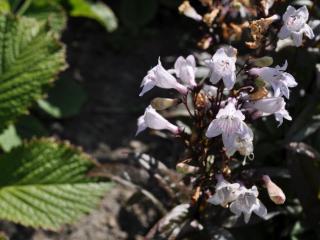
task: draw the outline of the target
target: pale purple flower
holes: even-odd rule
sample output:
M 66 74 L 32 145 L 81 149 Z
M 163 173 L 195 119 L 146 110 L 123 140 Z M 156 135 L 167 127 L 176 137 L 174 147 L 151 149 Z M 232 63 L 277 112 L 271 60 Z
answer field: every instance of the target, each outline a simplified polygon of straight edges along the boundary
M 251 108 L 262 112 L 268 114 L 272 114 L 281 110 L 285 104 L 285 102 L 283 98 L 281 97 L 269 97 L 254 101 L 252 101 L 248 102 L 244 104 L 244 108 Z
M 210 124 L 207 130 L 206 135 L 208 138 L 212 138 L 222 134 L 222 138 L 224 145 L 228 151 L 234 144 L 236 137 L 241 136 L 248 134 L 251 130 L 244 122 L 245 117 L 241 111 L 236 109 L 235 106 L 234 100 L 230 100 L 224 108 L 220 109 L 216 117 Z
M 215 193 L 212 197 L 208 199 L 208 202 L 215 205 L 220 205 L 226 208 L 228 204 L 236 199 L 240 193 L 239 191 L 240 185 L 239 183 L 232 183 L 232 184 L 225 180 L 222 175 L 218 175 L 217 178 L 218 182 L 215 188 Z
M 292 118 L 289 113 L 285 108 L 285 103 L 280 110 L 274 113 L 275 119 L 279 122 L 278 127 L 282 125 L 283 123 L 283 119 L 285 119 L 289 121 L 293 120 L 292 119 Z
M 235 201 L 233 201 L 230 205 L 230 211 L 236 215 L 238 217 L 240 217 L 242 213 L 243 214 L 245 223 L 248 223 L 253 212 L 262 218 L 265 218 L 267 214 L 267 210 L 265 206 L 263 204 L 258 198 L 258 194 L 259 194 L 256 186 L 254 186 L 250 189 L 245 188 L 247 187 L 241 186 L 239 190 L 241 192 Z
M 246 157 L 251 155 L 253 152 L 253 134 L 252 130 L 248 127 L 246 133 L 242 134 L 236 134 L 236 136 L 232 145 L 228 146 L 226 146 L 226 153 L 228 156 L 232 156 L 237 150 L 241 155 Z
M 165 129 L 170 131 L 175 134 L 179 133 L 179 128 L 175 125 L 174 125 L 164 118 L 158 113 L 156 111 L 150 104 L 146 109 L 144 115 L 140 116 L 137 123 L 138 127 L 136 134 L 137 135 L 142 131 L 146 129 L 147 128 L 149 128 L 157 130 L 163 130 Z
M 236 58 L 237 50 L 231 46 L 227 47 L 218 49 L 216 53 L 213 56 L 211 60 L 207 62 L 208 65 L 211 70 L 211 74 L 210 81 L 214 84 L 218 83 L 221 79 L 223 80 L 224 84 L 227 89 L 232 89 L 235 83 L 236 79 L 236 67 L 235 62 L 236 64 Z
M 174 65 L 174 71 L 176 75 L 181 81 L 184 84 L 188 86 L 193 87 L 197 85 L 195 81 L 195 77 L 196 65 L 195 59 L 193 55 L 189 55 L 187 58 L 181 57 L 183 56 L 178 57 Z
M 282 67 L 278 66 L 274 68 L 269 67 L 255 68 L 250 69 L 248 73 L 259 76 L 260 78 L 271 85 L 274 91 L 274 96 L 278 97 L 279 96 L 285 96 L 288 100 L 290 96 L 290 93 L 289 88 L 296 87 L 297 83 L 292 75 L 284 71 L 286 70 L 288 65 L 287 60 L 284 65 Z
M 143 88 L 139 96 L 143 96 L 142 95 L 156 86 L 160 88 L 169 89 L 175 89 L 180 92 L 180 93 L 185 95 L 188 91 L 187 87 L 183 86 L 182 84 L 178 83 L 174 76 L 170 74 L 167 70 L 164 69 L 161 63 L 160 58 L 158 61 L 158 65 L 149 70 L 147 75 L 144 78 L 141 84 L 141 88 L 143 85 Z
M 214 86 L 206 84 L 204 84 L 202 89 L 205 95 L 209 97 L 213 97 L 215 98 L 217 96 L 218 88 Z
M 279 39 L 285 39 L 289 37 L 293 39 L 294 43 L 297 47 L 302 45 L 303 34 L 304 34 L 310 39 L 314 38 L 314 34 L 312 29 L 311 28 L 307 23 L 309 17 L 309 13 L 307 7 L 305 6 L 301 7 L 297 10 L 293 7 L 289 5 L 286 11 L 283 16 L 283 20 L 284 24 L 281 29 L 278 35 Z

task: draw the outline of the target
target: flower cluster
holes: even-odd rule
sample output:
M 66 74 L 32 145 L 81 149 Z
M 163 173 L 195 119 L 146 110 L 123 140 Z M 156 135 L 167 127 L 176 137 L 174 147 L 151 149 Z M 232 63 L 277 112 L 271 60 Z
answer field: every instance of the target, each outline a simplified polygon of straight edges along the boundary
M 222 32 L 222 36 L 225 40 L 237 41 L 241 39 L 245 28 L 251 30 L 252 42 L 247 42 L 247 47 L 252 49 L 263 48 L 266 42 L 265 40 L 271 24 L 281 19 L 277 14 L 269 16 L 270 9 L 273 7 L 278 0 L 260 0 L 260 4 L 253 4 L 248 1 L 205 1 L 199 0 L 205 9 L 207 9 L 207 13 L 200 15 L 188 0 L 185 0 L 179 7 L 179 12 L 187 17 L 192 19 L 198 22 L 202 22 L 205 27 L 200 28 L 203 29 L 207 29 L 202 39 L 199 41 L 198 46 L 203 49 L 208 49 L 210 45 L 219 38 L 219 36 L 210 33 Z M 282 26 L 277 35 L 280 40 L 291 39 L 296 47 L 303 45 L 303 37 L 304 35 L 311 39 L 315 37 L 312 29 L 308 24 L 309 15 L 307 7 L 303 6 L 297 9 L 289 5 L 282 17 Z M 255 20 L 251 20 L 258 15 L 262 15 L 266 17 Z M 243 22 L 239 23 L 239 15 L 241 18 Z M 269 31 L 270 32 L 272 36 L 272 31 Z
M 290 90 L 298 85 L 291 73 L 286 72 L 288 65 L 287 61 L 281 66 L 271 67 L 270 61 L 265 61 L 263 65 L 261 59 L 247 61 L 243 66 L 237 68 L 237 50 L 231 46 L 221 46 L 210 59 L 205 61 L 205 65 L 208 70 L 208 75 L 199 82 L 196 78 L 198 69 L 195 57 L 191 55 L 186 58 L 180 56 L 174 64 L 174 69 L 164 69 L 159 58 L 157 66 L 153 67 L 144 78 L 141 85 L 142 89 L 140 97 L 154 87 L 176 90 L 179 94 L 179 98 L 174 99 L 162 98 L 155 98 L 146 109 L 144 115 L 139 117 L 137 134 L 148 128 L 156 130 L 167 130 L 183 140 L 186 148 L 186 159 L 179 162 L 192 166 L 192 183 L 194 189 L 200 189 L 203 198 L 195 197 L 200 201 L 205 198 L 210 203 L 227 207 L 237 216 L 244 215 L 244 221 L 248 222 L 253 212 L 264 219 L 267 214 L 267 209 L 258 198 L 259 192 L 254 182 L 243 181 L 234 177 L 232 173 L 234 167 L 230 163 L 238 158 L 243 164 L 247 164 L 245 160 L 254 158 L 254 133 L 251 128 L 251 124 L 258 118 L 273 115 L 280 126 L 284 119 L 291 121 L 291 117 L 286 109 L 286 102 L 290 97 Z M 279 32 L 279 38 L 292 37 L 297 46 L 301 45 L 304 32 L 310 39 L 313 35 L 312 31 L 306 23 L 308 16 L 308 10 L 304 7 L 297 10 L 289 6 L 283 17 L 284 25 Z M 189 114 L 192 128 L 191 133 L 187 133 L 184 129 L 170 122 L 161 115 L 157 111 L 175 107 L 181 103 Z M 271 200 L 276 204 L 284 204 L 285 196 L 281 189 L 266 175 L 259 178 L 266 188 Z

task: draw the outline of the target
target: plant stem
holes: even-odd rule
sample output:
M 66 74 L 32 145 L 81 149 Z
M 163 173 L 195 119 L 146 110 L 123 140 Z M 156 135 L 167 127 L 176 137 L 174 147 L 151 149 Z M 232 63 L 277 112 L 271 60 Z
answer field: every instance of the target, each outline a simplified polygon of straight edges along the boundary
M 32 2 L 32 0 L 25 0 L 19 9 L 17 10 L 16 15 L 20 16 L 24 14 L 25 12 L 30 6 Z

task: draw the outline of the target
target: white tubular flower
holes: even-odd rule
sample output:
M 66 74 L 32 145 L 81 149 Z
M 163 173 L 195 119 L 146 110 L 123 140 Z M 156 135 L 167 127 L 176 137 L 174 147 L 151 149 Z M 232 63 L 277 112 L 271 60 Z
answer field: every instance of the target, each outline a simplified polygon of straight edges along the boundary
M 283 98 L 281 97 L 267 97 L 269 98 L 265 98 L 255 101 L 251 101 L 244 104 L 244 107 L 247 108 L 252 108 L 256 110 L 260 111 L 266 114 L 272 114 L 277 112 L 281 110 L 285 104 L 285 102 Z
M 166 89 L 175 89 L 181 93 L 182 94 L 187 94 L 188 90 L 186 87 L 177 82 L 177 81 L 174 76 L 171 75 L 168 71 L 164 69 L 161 63 L 160 58 L 158 61 L 158 65 L 151 69 L 148 73 L 144 78 L 141 84 L 141 88 L 143 85 L 143 88 L 139 96 L 141 96 L 145 93 L 150 90 L 155 86 Z
M 250 74 L 259 76 L 263 80 L 271 85 L 274 91 L 274 96 L 285 96 L 288 100 L 290 96 L 290 93 L 289 88 L 296 87 L 297 83 L 292 75 L 284 71 L 286 70 L 288 65 L 287 60 L 284 65 L 282 67 L 278 66 L 274 68 L 268 67 L 256 68 L 252 68 L 249 72 Z
M 279 122 L 278 127 L 282 125 L 283 123 L 283 119 L 285 119 L 289 121 L 293 120 L 292 119 L 292 118 L 289 114 L 289 113 L 285 108 L 285 103 L 280 110 L 274 113 L 276 121 L 278 121 Z
M 302 45 L 303 34 L 304 34 L 310 39 L 314 38 L 314 34 L 312 29 L 311 28 L 307 23 L 309 17 L 309 13 L 307 7 L 305 6 L 301 7 L 297 10 L 293 7 L 289 5 L 286 11 L 283 16 L 283 20 L 284 24 L 281 29 L 278 35 L 279 39 L 285 39 L 289 37 L 293 39 L 295 46 L 299 47 L 300 46 Z
M 218 88 L 217 87 L 206 84 L 204 84 L 203 87 L 203 89 L 202 89 L 204 93 L 206 96 L 216 98 L 218 90 Z
M 268 194 L 270 198 L 275 204 L 279 205 L 284 203 L 286 199 L 286 197 L 284 193 L 281 188 L 276 185 L 270 178 L 269 176 L 265 175 L 262 178 L 265 184 L 266 189 L 267 187 Z
M 222 134 L 222 138 L 224 145 L 228 151 L 234 146 L 236 137 L 240 136 L 244 136 L 250 132 L 251 130 L 244 122 L 245 117 L 241 111 L 236 109 L 233 99 L 222 109 L 220 109 L 216 117 L 210 124 L 207 130 L 206 135 L 208 138 L 212 138 Z
M 136 134 L 137 135 L 142 131 L 146 129 L 147 128 L 149 128 L 157 130 L 163 130 L 165 129 L 170 131 L 175 134 L 179 134 L 179 128 L 175 125 L 172 124 L 158 113 L 156 111 L 150 104 L 146 109 L 144 115 L 140 116 L 137 123 L 138 127 Z
M 230 211 L 236 215 L 238 217 L 240 217 L 243 212 L 245 224 L 246 223 L 248 223 L 253 212 L 262 218 L 265 218 L 267 214 L 267 210 L 266 208 L 258 198 L 258 191 L 256 186 L 254 186 L 250 189 L 248 189 L 243 186 L 241 186 L 239 191 L 241 191 L 241 192 L 236 200 L 230 204 Z
M 248 127 L 246 133 L 244 134 L 237 134 L 235 138 L 234 143 L 230 146 L 226 146 L 226 153 L 228 156 L 232 156 L 237 150 L 241 155 L 246 157 L 251 155 L 253 152 L 253 134 L 252 130 Z
M 186 85 L 191 87 L 195 87 L 197 85 L 195 81 L 195 77 L 196 65 L 195 59 L 193 55 L 189 55 L 186 59 L 181 56 L 177 59 L 174 65 L 174 73 L 175 71 L 177 77 Z
M 215 188 L 215 193 L 212 197 L 208 199 L 208 202 L 215 205 L 220 205 L 223 207 L 227 207 L 228 204 L 236 199 L 240 193 L 239 191 L 240 185 L 241 184 L 235 183 L 232 184 L 225 180 L 222 175 L 218 175 L 217 178 L 218 182 Z
M 210 81 L 214 84 L 218 83 L 222 78 L 223 81 L 225 86 L 228 90 L 232 89 L 235 83 L 236 79 L 236 72 L 235 74 L 236 68 L 235 64 L 236 62 L 236 58 L 237 50 L 230 46 L 229 47 L 223 48 L 218 49 L 216 53 L 213 56 L 211 60 L 207 62 L 208 65 L 211 70 L 211 74 Z

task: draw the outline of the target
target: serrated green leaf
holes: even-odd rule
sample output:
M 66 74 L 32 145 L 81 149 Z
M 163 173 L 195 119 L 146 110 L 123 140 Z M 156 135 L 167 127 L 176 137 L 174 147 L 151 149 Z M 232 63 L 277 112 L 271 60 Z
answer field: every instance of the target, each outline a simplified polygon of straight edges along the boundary
M 60 71 L 64 69 L 66 65 L 65 60 L 65 48 L 54 38 L 52 33 L 47 31 L 43 25 L 38 23 L 35 19 L 25 18 L 27 17 L 17 18 L 10 16 L 0 16 L 0 131 L 4 129 L 8 124 L 12 122 L 20 115 L 27 113 L 27 109 L 31 106 L 34 100 L 41 98 L 43 94 L 42 91 L 44 87 L 49 85 Z
M 33 0 L 32 3 L 24 15 L 30 17 L 34 18 L 41 22 L 45 22 L 48 23 L 52 30 L 56 33 L 60 35 L 63 30 L 65 29 L 67 21 L 67 16 L 65 11 L 62 6 L 57 3 L 58 2 L 53 1 Z
M 72 9 L 70 15 L 74 17 L 83 17 L 90 18 L 97 21 L 106 28 L 107 31 L 111 32 L 117 29 L 118 25 L 118 21 L 115 15 L 112 10 L 112 9 L 102 2 L 92 2 L 85 0 L 69 0 L 70 5 L 71 3 Z
M 89 157 L 80 150 L 76 149 L 65 143 L 58 143 L 51 139 L 42 139 L 29 142 L 0 157 L 0 167 L 1 171 L 0 178 L 0 218 L 29 226 L 55 230 L 61 227 L 62 224 L 71 223 L 78 219 L 84 213 L 86 213 L 96 207 L 101 196 L 111 187 L 111 183 L 95 182 L 96 180 L 86 176 L 87 171 L 93 166 L 92 162 Z
M 18 146 L 22 143 L 21 139 L 17 133 L 16 130 L 15 126 L 11 125 L 0 135 L 0 145 L 3 151 L 7 152 L 11 150 L 13 148 Z

